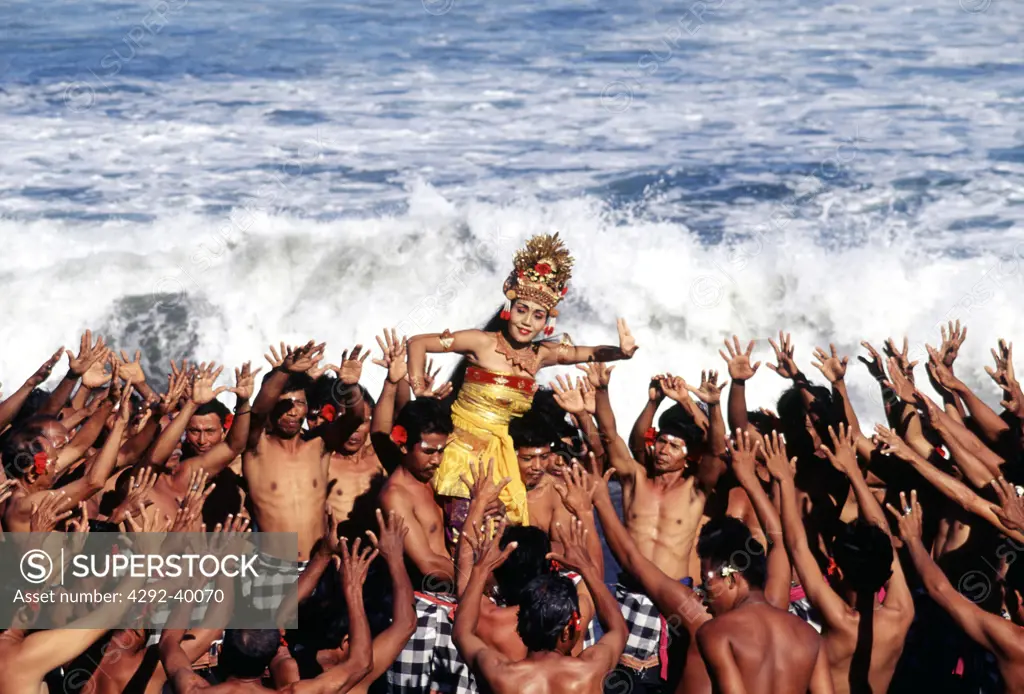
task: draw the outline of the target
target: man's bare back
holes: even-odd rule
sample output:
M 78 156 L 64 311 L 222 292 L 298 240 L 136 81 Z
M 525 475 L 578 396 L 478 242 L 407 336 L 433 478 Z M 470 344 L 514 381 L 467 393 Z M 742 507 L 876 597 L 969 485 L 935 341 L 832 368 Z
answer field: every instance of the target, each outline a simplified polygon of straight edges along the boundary
M 593 666 L 573 657 L 546 652 L 532 654 L 523 660 L 505 665 L 489 683 L 495 694 L 559 694 L 563 692 L 574 694 L 601 694 L 606 673 L 596 671 Z
M 763 602 L 751 601 L 704 624 L 697 632 L 698 644 L 716 691 L 742 691 L 748 694 L 805 694 L 809 689 L 818 659 L 821 641 L 814 629 L 798 618 Z

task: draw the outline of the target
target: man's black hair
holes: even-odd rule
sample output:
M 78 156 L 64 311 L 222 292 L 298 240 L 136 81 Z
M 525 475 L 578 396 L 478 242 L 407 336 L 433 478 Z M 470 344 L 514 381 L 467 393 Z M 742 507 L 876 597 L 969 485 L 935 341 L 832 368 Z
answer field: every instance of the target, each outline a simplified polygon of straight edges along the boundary
M 314 651 L 338 647 L 350 629 L 349 614 L 336 569 L 332 565 L 325 572 L 311 598 L 300 605 L 298 615 L 299 628 L 287 636 L 288 643 L 301 643 Z M 390 626 L 393 613 L 393 601 L 392 580 L 385 560 L 380 557 L 369 565 L 366 581 L 363 586 L 363 602 L 372 637 L 376 637 Z
M 509 423 L 508 433 L 512 440 L 514 448 L 536 448 L 549 446 L 553 443 L 551 429 L 536 415 L 531 416 L 532 412 L 522 417 L 514 419 Z
M 299 391 L 308 392 L 313 380 L 308 374 L 304 373 L 289 373 L 286 381 L 281 391 L 282 394 Z M 260 384 L 264 384 L 274 373 L 274 370 L 265 374 Z
M 494 569 L 493 574 L 503 601 L 510 606 L 519 605 L 522 598 L 522 591 L 530 581 L 538 576 L 551 572 L 551 561 L 545 556 L 552 551 L 549 537 L 542 529 L 531 526 L 508 526 L 499 541 L 499 547 L 503 549 L 512 542 L 518 542 L 517 546 L 502 565 Z
M 202 416 L 212 414 L 217 415 L 220 420 L 222 427 L 230 411 L 224 404 L 217 400 L 213 399 L 197 408 L 193 416 Z
M 522 590 L 518 614 L 517 632 L 525 645 L 531 652 L 554 651 L 560 636 L 575 614 L 579 614 L 578 592 L 570 579 L 557 573 L 548 573 L 532 579 Z
M 219 659 L 219 667 L 225 675 L 243 679 L 261 678 L 276 654 L 281 641 L 280 632 L 276 629 L 227 629 L 224 634 L 222 650 Z
M 872 595 L 880 590 L 892 575 L 893 548 L 889 536 L 879 527 L 863 519 L 859 518 L 850 523 L 838 523 L 838 530 L 832 545 L 832 556 L 842 572 L 844 584 L 859 593 Z
M 700 558 L 708 560 L 713 571 L 717 571 L 723 567 L 728 566 L 736 569 L 752 587 L 763 589 L 767 578 L 766 554 L 764 548 L 751 534 L 749 529 L 741 520 L 728 516 L 721 516 L 710 519 L 701 530 L 698 540 L 697 551 Z
M 453 429 L 450 407 L 435 398 L 418 398 L 405 405 L 396 418 L 395 425 L 403 427 L 407 434 L 407 441 L 405 445 L 410 449 L 422 440 L 423 435 L 437 433 L 446 435 L 452 433 Z
M 760 411 L 747 411 L 748 426 L 752 426 L 761 436 L 770 435 L 775 429 L 776 422 L 772 417 Z
M 658 424 L 659 434 L 662 433 L 679 438 L 683 440 L 689 453 L 693 453 L 698 450 L 704 441 L 704 432 L 689 413 L 684 410 L 681 405 L 676 404 L 669 408 L 659 417 Z
M 20 430 L 10 435 L 5 441 L 0 457 L 2 457 L 3 469 L 9 479 L 22 479 L 33 468 L 35 454 L 46 451 L 38 439 L 41 435 L 30 431 Z

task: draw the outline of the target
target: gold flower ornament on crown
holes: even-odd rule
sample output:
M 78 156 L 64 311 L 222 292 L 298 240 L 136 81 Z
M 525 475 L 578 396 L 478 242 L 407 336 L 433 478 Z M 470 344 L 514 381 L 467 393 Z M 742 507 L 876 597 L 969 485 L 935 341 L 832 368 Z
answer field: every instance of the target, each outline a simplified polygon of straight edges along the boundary
M 517 252 L 514 259 L 514 268 L 504 283 L 506 303 L 500 316 L 507 321 L 511 316 L 511 301 L 520 299 L 537 303 L 548 311 L 549 316 L 544 332 L 545 336 L 552 336 L 558 312 L 556 306 L 568 292 L 568 285 L 574 260 L 557 234 L 535 236 L 528 241 L 526 247 Z

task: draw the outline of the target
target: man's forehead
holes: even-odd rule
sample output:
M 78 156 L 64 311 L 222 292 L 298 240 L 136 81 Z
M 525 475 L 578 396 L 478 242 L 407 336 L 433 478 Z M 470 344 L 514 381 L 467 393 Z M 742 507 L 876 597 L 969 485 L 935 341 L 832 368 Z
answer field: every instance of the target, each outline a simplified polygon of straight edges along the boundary
M 214 413 L 208 413 L 201 415 L 194 415 L 189 419 L 188 427 L 197 429 L 206 428 L 216 428 L 220 426 L 220 419 L 218 415 Z
M 543 446 L 541 447 L 520 447 L 517 449 L 520 456 L 527 457 L 532 457 L 546 455 L 551 452 L 550 446 Z
M 304 391 L 293 391 L 284 393 L 279 396 L 278 401 L 291 400 L 297 402 L 306 403 L 307 401 L 306 395 Z

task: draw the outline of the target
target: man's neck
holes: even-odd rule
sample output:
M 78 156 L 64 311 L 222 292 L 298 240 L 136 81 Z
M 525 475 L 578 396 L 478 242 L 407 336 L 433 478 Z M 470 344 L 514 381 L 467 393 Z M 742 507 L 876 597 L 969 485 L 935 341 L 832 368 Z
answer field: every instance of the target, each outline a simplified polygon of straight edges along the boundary
M 269 442 L 278 446 L 290 454 L 297 454 L 303 442 L 302 436 L 298 434 L 292 437 L 286 438 L 281 437 L 273 433 L 267 433 L 267 438 Z
M 674 485 L 683 478 L 685 468 L 681 468 L 677 470 L 661 473 L 660 474 L 656 473 L 649 478 L 653 483 L 655 487 L 666 488 Z
M 746 593 L 737 599 L 733 606 L 734 610 L 756 604 L 768 604 L 763 592 L 763 590 L 748 587 Z

